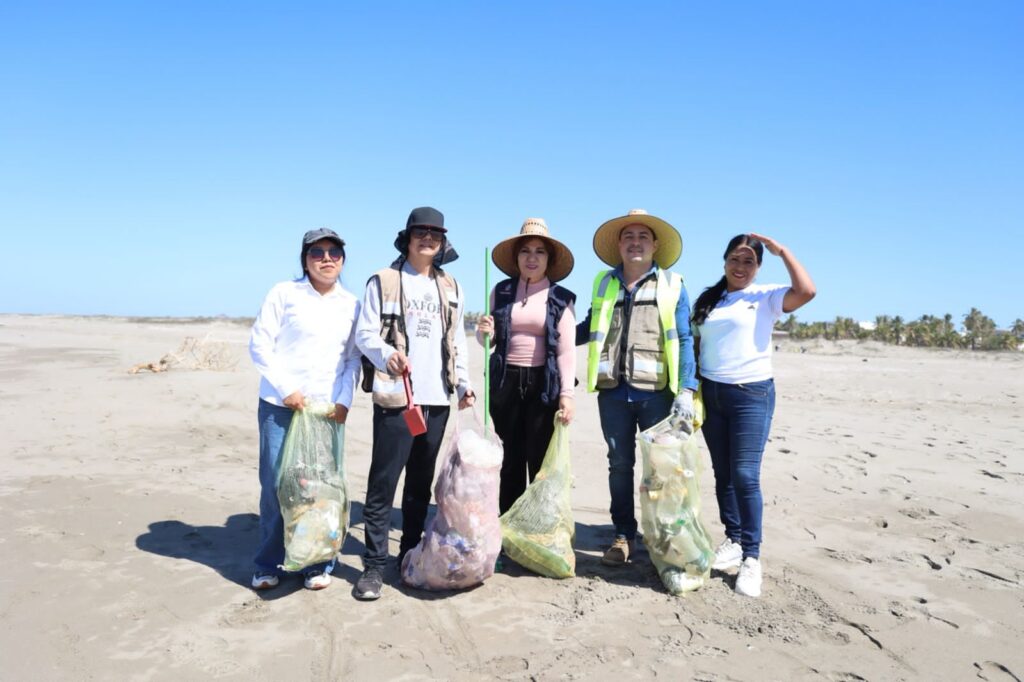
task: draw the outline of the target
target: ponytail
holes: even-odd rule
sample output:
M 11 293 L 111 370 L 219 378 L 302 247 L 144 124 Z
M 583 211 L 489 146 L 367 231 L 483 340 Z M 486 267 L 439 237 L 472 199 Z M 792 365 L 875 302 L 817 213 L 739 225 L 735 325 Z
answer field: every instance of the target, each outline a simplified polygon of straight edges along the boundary
M 727 285 L 726 277 L 723 275 L 718 282 L 704 290 L 697 299 L 694 306 L 694 311 L 692 316 L 692 320 L 695 325 L 703 324 L 710 313 L 719 303 L 726 291 Z

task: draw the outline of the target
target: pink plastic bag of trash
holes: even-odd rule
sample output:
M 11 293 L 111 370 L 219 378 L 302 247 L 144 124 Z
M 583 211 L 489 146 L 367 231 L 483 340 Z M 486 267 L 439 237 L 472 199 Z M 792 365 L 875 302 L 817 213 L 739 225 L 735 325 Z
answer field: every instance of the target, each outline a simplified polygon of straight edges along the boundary
M 479 584 L 492 575 L 502 542 L 498 499 L 499 475 L 503 454 L 502 447 L 496 435 L 486 437 L 476 430 L 460 429 L 457 421 L 453 439 L 440 471 L 434 490 L 437 512 L 428 524 L 422 541 L 405 556 L 401 569 L 403 582 L 413 587 L 434 590 L 461 589 Z

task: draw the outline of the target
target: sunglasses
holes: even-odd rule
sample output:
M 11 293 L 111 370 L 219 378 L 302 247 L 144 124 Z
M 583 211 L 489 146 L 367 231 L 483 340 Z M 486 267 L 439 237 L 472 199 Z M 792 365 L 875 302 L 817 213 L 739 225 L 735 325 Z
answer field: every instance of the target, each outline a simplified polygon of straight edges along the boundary
M 341 260 L 344 255 L 344 251 L 341 247 L 336 247 L 325 250 L 325 249 L 318 247 L 313 247 L 308 250 L 307 255 L 315 260 L 322 260 L 325 255 L 329 256 L 330 260 L 335 261 Z
M 443 239 L 444 233 L 443 231 L 427 227 L 413 227 L 409 232 L 411 237 L 418 239 L 426 239 L 428 236 L 434 239 L 440 240 Z

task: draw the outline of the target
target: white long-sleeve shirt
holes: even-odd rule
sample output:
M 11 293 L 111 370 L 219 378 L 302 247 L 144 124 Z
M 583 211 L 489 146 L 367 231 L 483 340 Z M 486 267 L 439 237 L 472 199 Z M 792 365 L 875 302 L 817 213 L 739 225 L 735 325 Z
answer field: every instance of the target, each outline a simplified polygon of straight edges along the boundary
M 267 295 L 252 328 L 249 347 L 252 359 L 261 376 L 259 393 L 262 400 L 283 407 L 283 399 L 298 390 L 308 401 L 327 401 L 350 407 L 360 371 L 360 354 L 355 344 L 354 327 L 359 316 L 360 304 L 357 298 L 338 284 L 323 296 L 314 289 L 307 278 L 276 284 Z
M 408 335 L 408 353 L 414 405 L 448 405 L 452 401 L 444 386 L 444 369 L 441 359 L 441 346 L 443 335 L 437 283 L 433 277 L 418 274 L 408 263 L 404 263 L 401 272 L 406 314 L 405 324 Z M 364 356 L 381 371 L 386 371 L 387 361 L 397 350 L 381 338 L 380 303 L 380 288 L 376 278 L 372 278 L 367 286 L 356 331 L 357 345 Z M 464 328 L 464 301 L 460 294 L 457 301 L 454 341 L 455 349 L 456 392 L 460 400 L 471 387 L 468 370 L 468 350 Z

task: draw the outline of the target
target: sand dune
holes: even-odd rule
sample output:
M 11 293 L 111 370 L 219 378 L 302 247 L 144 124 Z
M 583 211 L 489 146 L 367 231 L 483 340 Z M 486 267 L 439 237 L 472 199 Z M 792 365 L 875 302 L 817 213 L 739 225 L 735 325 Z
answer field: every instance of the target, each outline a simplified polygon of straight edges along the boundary
M 678 599 L 666 593 L 645 554 L 623 569 L 604 568 L 597 559 L 611 538 L 604 449 L 593 396 L 581 395 L 572 437 L 578 578 L 557 582 L 511 567 L 475 590 L 436 595 L 399 587 L 395 570 L 382 600 L 363 604 L 350 597 L 362 549 L 361 507 L 369 459 L 369 400 L 361 393 L 350 415 L 347 456 L 355 522 L 330 589 L 312 594 L 294 580 L 260 596 L 247 589 L 257 525 L 256 374 L 246 357 L 247 328 L 219 321 L 178 322 L 0 315 L 0 425 L 4 434 L 0 475 L 0 545 L 9 564 L 0 579 L 0 676 L 4 679 L 472 679 L 915 680 L 1024 679 L 1024 521 L 1019 509 L 1024 496 L 1024 355 L 912 350 L 856 343 L 784 345 L 776 357 L 778 408 L 765 463 L 765 588 L 761 600 L 742 599 L 731 591 L 733 576 L 716 574 L 703 590 Z M 186 336 L 199 336 L 231 347 L 239 362 L 230 372 L 176 369 L 157 374 L 125 372 L 176 348 Z M 717 542 L 721 535 L 709 469 L 703 473 L 704 519 Z M 474 366 L 479 377 L 479 347 L 472 342 Z

